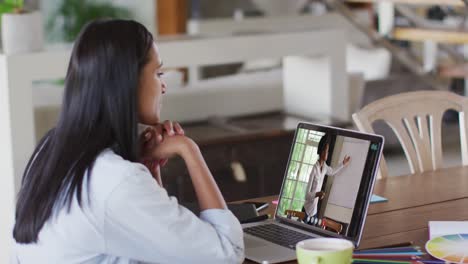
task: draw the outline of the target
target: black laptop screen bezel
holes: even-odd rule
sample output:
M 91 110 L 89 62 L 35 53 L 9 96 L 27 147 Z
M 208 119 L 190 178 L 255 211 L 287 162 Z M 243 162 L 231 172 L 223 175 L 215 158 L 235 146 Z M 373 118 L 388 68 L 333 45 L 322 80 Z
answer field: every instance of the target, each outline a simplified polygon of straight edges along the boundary
M 370 141 L 369 150 L 359 189 L 358 194 L 350 223 L 350 229 L 356 227 L 352 234 L 348 236 L 340 235 L 336 233 L 313 226 L 308 225 L 282 216 L 278 214 L 278 206 L 275 211 L 275 219 L 285 224 L 291 225 L 297 228 L 309 230 L 320 236 L 331 237 L 337 237 L 349 240 L 358 246 L 361 238 L 364 225 L 374 185 L 376 179 L 377 171 L 382 153 L 384 142 L 384 137 L 377 135 L 364 133 L 350 130 L 327 126 L 300 122 L 297 126 L 290 151 L 287 164 L 285 171 L 278 201 L 280 201 L 283 193 L 283 189 L 291 160 L 294 147 L 296 140 L 297 134 L 300 128 L 321 132 L 332 133 L 336 135 L 348 137 Z M 374 151 L 374 156 L 373 158 L 370 149 L 374 142 L 378 144 L 378 149 Z

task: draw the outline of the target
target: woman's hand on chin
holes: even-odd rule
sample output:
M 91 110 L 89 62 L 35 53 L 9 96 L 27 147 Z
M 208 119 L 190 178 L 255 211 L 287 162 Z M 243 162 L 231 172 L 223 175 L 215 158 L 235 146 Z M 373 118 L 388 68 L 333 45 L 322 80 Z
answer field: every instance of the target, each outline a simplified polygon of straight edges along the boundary
M 183 135 L 173 135 L 175 136 L 165 137 L 160 143 L 156 145 L 152 152 L 152 157 L 158 160 L 166 160 L 175 156 L 181 156 L 185 160 L 186 158 L 199 151 L 198 147 L 195 142 L 191 139 Z
M 167 120 L 162 123 L 156 125 L 152 127 L 154 130 L 155 134 L 154 136 L 155 140 L 151 146 L 150 149 L 150 156 L 154 158 L 153 152 L 154 148 L 159 144 L 161 144 L 164 140 L 166 138 L 179 135 L 183 136 L 185 133 L 180 124 L 179 123 L 168 120 Z M 160 158 L 157 163 L 161 166 L 165 166 L 168 162 L 168 158 Z
M 162 123 L 157 124 L 146 128 L 140 136 L 141 155 L 142 159 L 141 162 L 149 169 L 152 174 L 161 185 L 160 178 L 160 167 L 166 165 L 168 161 L 168 158 L 159 158 L 154 155 L 154 149 L 168 138 L 174 136 L 182 136 L 185 134 L 182 128 L 179 123 L 167 120 Z

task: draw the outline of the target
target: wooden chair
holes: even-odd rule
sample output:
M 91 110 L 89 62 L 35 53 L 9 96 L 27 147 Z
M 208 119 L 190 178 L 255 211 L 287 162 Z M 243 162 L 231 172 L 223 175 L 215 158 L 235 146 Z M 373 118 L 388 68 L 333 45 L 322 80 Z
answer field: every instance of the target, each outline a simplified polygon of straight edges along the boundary
M 287 218 L 296 217 L 300 220 L 302 221 L 304 220 L 306 216 L 304 212 L 297 211 L 291 210 L 285 210 L 285 215 L 286 213 Z
M 372 123 L 379 120 L 385 121 L 392 129 L 401 144 L 409 164 L 411 173 L 420 173 L 426 171 L 435 170 L 441 168 L 443 164 L 441 140 L 441 128 L 443 115 L 447 110 L 451 109 L 459 112 L 462 165 L 468 165 L 468 151 L 467 140 L 468 118 L 468 98 L 452 93 L 444 91 L 417 91 L 390 96 L 371 103 L 353 115 L 353 119 L 358 129 L 365 132 L 373 133 Z M 388 169 L 385 160 L 381 159 L 378 178 L 384 178 L 388 176 Z
M 327 218 L 323 218 L 322 221 L 322 228 L 330 230 L 339 234 L 341 233 L 343 229 L 343 225 L 331 219 Z

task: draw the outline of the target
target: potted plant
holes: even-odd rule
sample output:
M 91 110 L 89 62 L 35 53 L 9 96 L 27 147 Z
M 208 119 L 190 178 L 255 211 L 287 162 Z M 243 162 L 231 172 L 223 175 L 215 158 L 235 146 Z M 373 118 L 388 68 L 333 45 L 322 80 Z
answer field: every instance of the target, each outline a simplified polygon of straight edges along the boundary
M 43 47 L 43 26 L 41 13 L 37 11 L 27 12 L 24 8 L 24 0 L 4 0 L 0 2 L 1 25 L 3 50 L 5 54 L 13 54 L 22 53 L 41 50 Z
M 132 12 L 126 8 L 114 5 L 113 3 L 107 0 L 106 1 L 84 0 L 61 0 L 57 7 L 48 19 L 46 28 L 50 39 L 68 42 L 73 42 L 84 25 L 93 20 L 101 18 L 118 18 L 127 19 L 132 18 Z

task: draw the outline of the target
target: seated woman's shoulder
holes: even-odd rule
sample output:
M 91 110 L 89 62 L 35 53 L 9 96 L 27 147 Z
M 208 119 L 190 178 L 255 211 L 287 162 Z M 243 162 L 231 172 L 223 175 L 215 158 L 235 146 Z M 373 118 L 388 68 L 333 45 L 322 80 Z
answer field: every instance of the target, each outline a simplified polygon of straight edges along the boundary
M 91 185 L 96 185 L 100 186 L 104 185 L 110 188 L 114 187 L 129 177 L 133 177 L 137 174 L 141 177 L 145 177 L 152 178 L 150 173 L 145 166 L 140 163 L 134 162 L 129 161 L 120 156 L 110 149 L 106 149 L 99 154 L 94 163 L 91 172 Z

